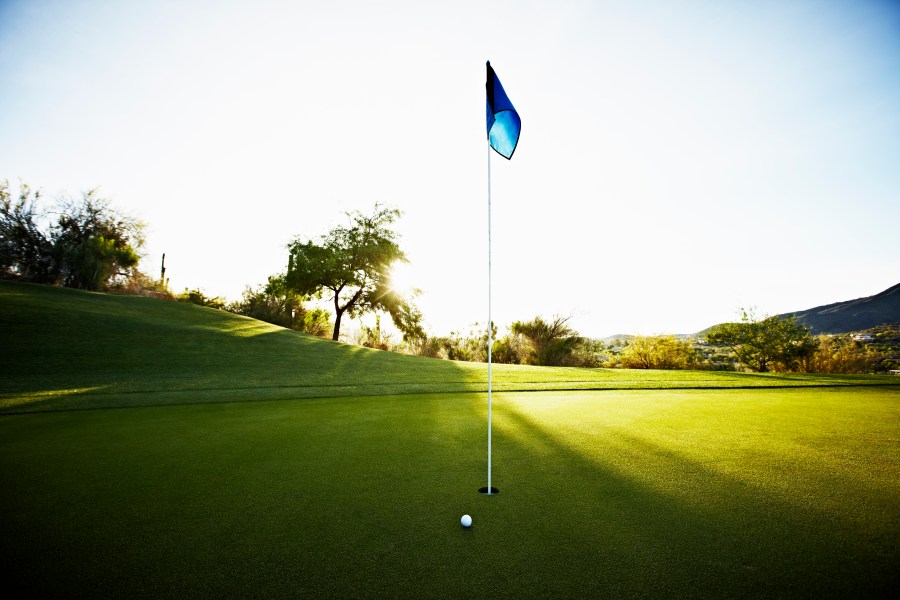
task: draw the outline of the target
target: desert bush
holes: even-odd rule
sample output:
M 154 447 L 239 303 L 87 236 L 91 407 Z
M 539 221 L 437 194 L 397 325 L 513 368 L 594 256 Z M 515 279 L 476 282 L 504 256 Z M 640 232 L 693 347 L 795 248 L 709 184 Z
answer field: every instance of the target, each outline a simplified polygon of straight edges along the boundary
M 684 369 L 694 367 L 697 362 L 697 355 L 689 342 L 677 339 L 673 336 L 637 336 L 632 339 L 619 356 L 622 366 L 629 368 L 656 369 Z
M 880 357 L 879 353 L 863 344 L 855 341 L 849 336 L 819 336 L 817 349 L 802 365 L 802 371 L 813 373 L 826 373 L 843 374 L 866 373 L 873 371 Z
M 176 297 L 177 302 L 183 302 L 211 308 L 221 309 L 225 308 L 225 302 L 223 298 L 219 297 L 207 297 L 201 290 L 197 289 L 190 290 L 186 288 L 183 292 Z

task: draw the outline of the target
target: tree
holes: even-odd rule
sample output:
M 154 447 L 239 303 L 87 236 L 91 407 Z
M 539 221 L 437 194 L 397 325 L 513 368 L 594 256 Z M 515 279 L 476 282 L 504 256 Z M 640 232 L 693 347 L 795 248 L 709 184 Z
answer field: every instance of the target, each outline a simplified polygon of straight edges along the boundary
M 243 293 L 241 300 L 230 304 L 226 307 L 229 311 L 287 328 L 295 329 L 300 316 L 303 298 L 291 291 L 286 289 L 281 278 L 271 276 L 266 285 L 256 289 L 246 288 Z
M 795 317 L 770 316 L 758 321 L 752 311 L 742 310 L 742 319 L 740 323 L 725 323 L 713 327 L 707 335 L 707 342 L 713 344 L 722 344 L 731 348 L 740 362 L 756 372 L 766 372 L 772 370 L 797 370 L 804 358 L 815 352 L 818 344 L 811 336 L 808 328 L 796 322 Z
M 108 284 L 113 277 L 128 274 L 126 270 L 135 268 L 141 258 L 137 251 L 143 244 L 144 224 L 113 209 L 107 200 L 99 197 L 96 188 L 84 194 L 79 202 L 64 201 L 57 223 L 53 229 L 53 253 L 64 286 L 92 290 L 97 290 Z
M 688 342 L 677 339 L 673 336 L 638 336 L 631 339 L 628 345 L 620 355 L 621 363 L 627 368 L 660 369 L 681 369 L 688 368 L 695 360 L 695 353 L 691 346 Z
M 514 322 L 511 327 L 512 333 L 524 336 L 530 344 L 530 351 L 526 357 L 526 362 L 538 365 L 562 365 L 572 353 L 581 340 L 577 333 L 567 325 L 569 319 L 556 316 L 552 322 L 546 322 L 539 316 L 529 322 Z
M 397 243 L 397 235 L 390 227 L 400 216 L 400 211 L 376 204 L 372 215 L 368 216 L 356 211 L 346 214 L 351 222 L 349 227 L 337 226 L 317 242 L 296 239 L 289 244 L 289 267 L 284 279 L 285 285 L 299 295 L 310 296 L 327 293 L 334 307 L 334 327 L 332 339 L 339 340 L 342 317 L 346 314 L 352 318 L 369 312 L 384 311 L 389 314 L 406 339 L 424 335 L 421 323 L 422 315 L 409 299 L 392 289 L 390 283 L 390 268 L 396 263 L 407 259 Z
M 36 205 L 40 198 L 40 191 L 33 191 L 27 184 L 21 183 L 18 198 L 10 193 L 7 180 L 0 183 L 0 273 L 27 281 L 42 283 L 51 282 L 53 278 L 52 243 L 40 226 L 39 221 L 42 216 Z
M 45 217 L 36 206 L 41 192 L 33 192 L 27 184 L 21 184 L 18 199 L 14 200 L 8 189 L 8 183 L 4 181 L 0 186 L 0 269 L 6 275 L 39 283 L 61 283 L 66 286 L 94 290 L 105 287 L 121 276 L 133 275 L 140 258 L 138 251 L 143 243 L 143 224 L 113 209 L 107 200 L 100 198 L 95 190 L 85 193 L 79 202 L 65 201 L 59 203 L 57 220 L 48 227 L 41 227 Z
M 573 349 L 571 354 L 564 361 L 562 366 L 568 366 L 588 368 L 597 368 L 602 366 L 609 360 L 609 356 L 606 344 L 602 340 L 598 340 L 582 337 Z

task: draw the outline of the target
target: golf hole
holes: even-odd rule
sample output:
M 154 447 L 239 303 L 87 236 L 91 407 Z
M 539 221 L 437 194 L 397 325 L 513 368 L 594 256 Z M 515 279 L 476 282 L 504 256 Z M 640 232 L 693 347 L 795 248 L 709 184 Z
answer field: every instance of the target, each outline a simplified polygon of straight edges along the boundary
M 499 493 L 499 489 L 495 487 L 492 486 L 489 493 L 488 488 L 489 487 L 482 487 L 478 489 L 479 493 L 487 495 L 490 494 L 490 495 L 497 494 Z

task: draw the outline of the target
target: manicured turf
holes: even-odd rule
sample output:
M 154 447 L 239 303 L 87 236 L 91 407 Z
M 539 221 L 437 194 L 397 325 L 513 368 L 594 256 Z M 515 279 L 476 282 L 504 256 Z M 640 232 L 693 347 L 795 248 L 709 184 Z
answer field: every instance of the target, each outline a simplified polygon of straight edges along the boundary
M 15 415 L 0 418 L 0 535 L 5 573 L 36 596 L 253 597 L 794 597 L 813 598 L 882 597 L 898 583 L 900 394 L 895 388 L 505 393 L 495 395 L 494 482 L 502 492 L 491 499 L 476 492 L 485 482 L 485 398 L 482 394 L 392 396 L 178 406 Z M 464 512 L 475 517 L 471 531 L 458 526 Z
M 486 390 L 486 365 L 407 356 L 327 341 L 213 309 L 134 296 L 116 296 L 0 281 L 0 341 L 4 350 L 0 391 L 0 413 L 171 404 L 437 392 L 462 392 Z M 900 378 L 881 376 L 844 376 L 558 368 L 494 365 L 494 390 L 725 388 L 791 386 L 900 384 Z
M 0 282 L 0 337 L 3 347 L 0 429 L 0 553 L 7 590 L 20 586 L 32 597 L 310 597 L 462 597 L 881 598 L 900 583 L 900 389 L 896 379 L 523 368 L 498 368 L 501 392 L 494 395 L 494 498 L 475 492 L 486 483 L 486 396 L 469 390 L 483 388 L 484 366 L 420 359 L 325 342 L 216 311 L 140 298 L 115 297 Z M 458 524 L 464 512 L 475 518 L 469 531 Z M 588 390 L 525 392 L 582 386 Z

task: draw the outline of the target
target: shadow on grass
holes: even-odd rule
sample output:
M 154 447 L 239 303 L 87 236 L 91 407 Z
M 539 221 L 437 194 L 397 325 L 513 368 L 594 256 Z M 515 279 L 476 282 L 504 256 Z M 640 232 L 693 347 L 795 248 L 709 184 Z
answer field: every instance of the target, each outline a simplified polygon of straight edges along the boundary
M 410 393 L 434 393 L 484 391 L 487 365 L 413 357 L 326 341 L 217 310 L 141 297 L 117 296 L 0 281 L 0 344 L 5 352 L 0 367 L 0 413 L 181 404 Z M 900 384 L 900 377 L 881 380 L 815 376 L 770 376 L 714 372 L 624 371 L 497 365 L 494 370 L 495 390 L 731 388 L 773 385 L 844 385 L 851 382 Z
M 854 519 L 816 508 L 816 501 L 797 489 L 797 501 L 776 496 L 743 480 L 724 474 L 658 445 L 614 429 L 601 429 L 594 441 L 602 441 L 615 456 L 604 456 L 602 449 L 587 454 L 578 450 L 508 402 L 498 411 L 506 429 L 499 436 L 495 482 L 507 497 L 530 503 L 520 514 L 506 514 L 526 528 L 537 528 L 545 555 L 518 557 L 527 573 L 533 569 L 535 577 L 515 571 L 502 574 L 514 589 L 541 597 L 571 596 L 590 597 L 882 598 L 898 585 L 896 527 L 888 531 L 862 531 Z M 861 490 L 846 489 L 848 510 L 855 511 Z M 547 518 L 548 513 L 565 515 L 561 518 Z
M 485 395 L 427 395 L 203 406 L 12 416 L 0 420 L 0 532 L 11 581 L 24 584 L 41 596 L 172 597 L 346 597 L 789 598 L 882 597 L 897 581 L 897 507 L 888 506 L 888 527 L 860 528 L 839 512 L 818 509 L 816 495 L 777 497 L 746 479 L 719 473 L 712 462 L 696 461 L 641 437 L 641 426 L 608 425 L 603 399 L 573 415 L 584 421 L 571 428 L 558 420 L 542 424 L 538 395 L 495 394 L 494 481 L 501 494 L 488 498 L 475 491 L 485 484 Z M 860 491 L 847 487 L 847 511 L 858 510 Z M 475 517 L 471 531 L 458 527 L 462 513 Z
M 288 330 L 276 329 L 248 336 L 202 328 L 189 330 L 160 327 L 157 321 L 148 324 L 130 317 L 113 328 L 87 318 L 77 327 L 64 335 L 52 323 L 26 327 L 5 340 L 9 353 L 3 365 L 3 379 L 0 385 L 0 412 L 4 413 L 240 401 L 477 390 L 478 373 L 447 361 L 412 357 L 322 340 Z

